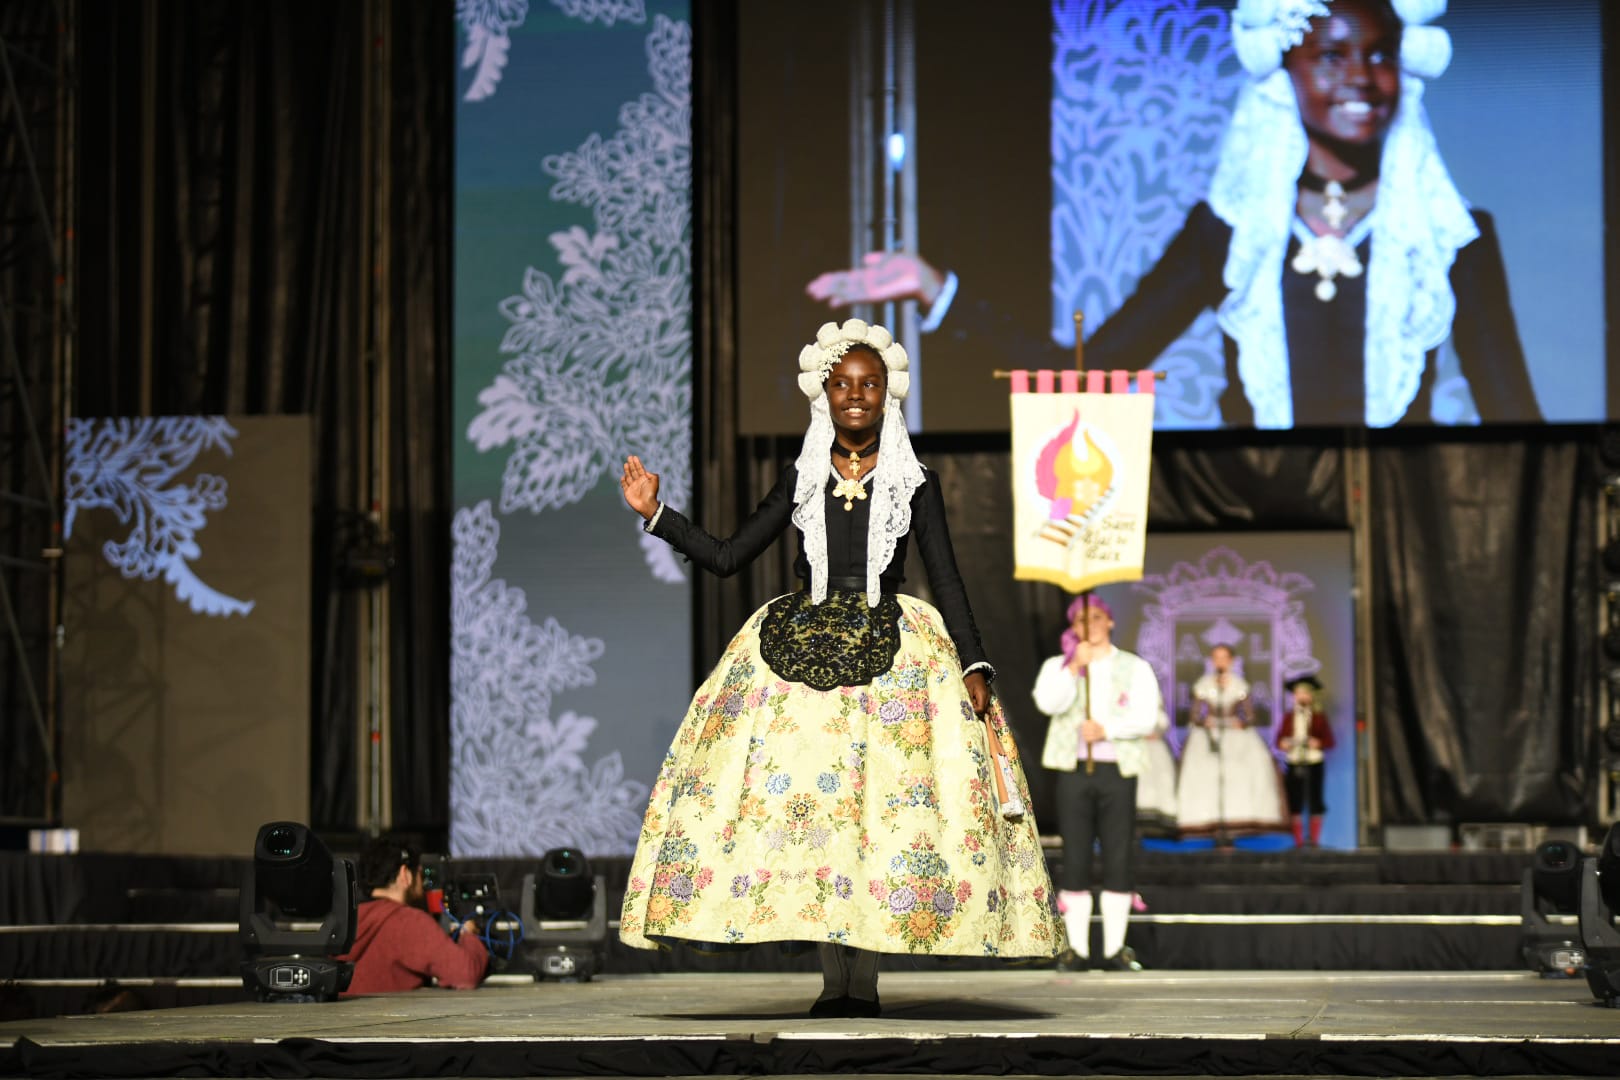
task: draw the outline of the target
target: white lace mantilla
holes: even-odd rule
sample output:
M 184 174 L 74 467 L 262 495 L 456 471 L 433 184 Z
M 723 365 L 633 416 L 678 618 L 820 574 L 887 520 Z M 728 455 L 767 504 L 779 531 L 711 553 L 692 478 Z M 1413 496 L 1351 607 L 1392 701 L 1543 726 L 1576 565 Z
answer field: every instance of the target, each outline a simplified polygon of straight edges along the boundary
M 821 604 L 828 592 L 828 566 L 825 489 L 833 474 L 831 455 L 835 434 L 824 386 L 829 371 L 853 344 L 875 349 L 885 366 L 887 388 L 877 464 L 872 471 L 866 556 L 866 590 L 869 607 L 877 607 L 881 597 L 881 575 L 892 560 L 900 539 L 911 530 L 910 498 L 926 478 L 911 445 L 901 405 L 909 390 L 909 357 L 886 328 L 852 318 L 841 325 L 829 321 L 818 330 L 817 341 L 801 350 L 799 387 L 810 401 L 811 419 L 796 465 L 793 522 L 803 533 L 806 558 L 811 568 L 811 603 Z

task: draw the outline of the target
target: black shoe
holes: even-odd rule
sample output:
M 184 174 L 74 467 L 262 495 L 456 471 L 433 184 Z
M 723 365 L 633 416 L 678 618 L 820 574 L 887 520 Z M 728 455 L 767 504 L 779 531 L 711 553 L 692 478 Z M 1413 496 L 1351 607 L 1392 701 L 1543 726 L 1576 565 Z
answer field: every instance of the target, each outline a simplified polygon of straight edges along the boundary
M 1100 969 L 1104 971 L 1114 971 L 1137 972 L 1144 970 L 1143 965 L 1138 961 L 1134 952 L 1129 946 L 1125 946 L 1117 953 L 1110 957 L 1103 959 L 1099 964 Z
M 852 999 L 846 996 L 818 999 L 810 1008 L 808 1013 L 809 1017 L 814 1019 L 835 1018 L 842 1018 L 849 1015 L 848 1010 Z
M 871 1000 L 855 997 L 844 998 L 845 1010 L 843 1016 L 847 1018 L 877 1018 L 882 1016 L 880 1001 L 875 998 Z
M 1080 957 L 1073 949 L 1066 949 L 1057 957 L 1056 968 L 1057 972 L 1083 972 L 1089 970 L 1089 959 Z

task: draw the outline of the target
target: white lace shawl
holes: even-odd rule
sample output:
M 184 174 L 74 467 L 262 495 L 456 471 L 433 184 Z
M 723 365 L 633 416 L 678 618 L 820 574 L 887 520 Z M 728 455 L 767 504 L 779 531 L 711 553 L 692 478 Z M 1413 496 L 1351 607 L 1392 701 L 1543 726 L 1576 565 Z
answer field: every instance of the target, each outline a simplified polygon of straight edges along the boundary
M 1423 80 L 1403 71 L 1400 103 L 1383 148 L 1367 279 L 1364 356 L 1365 422 L 1369 427 L 1388 427 L 1401 419 L 1416 396 L 1429 352 L 1448 337 L 1456 305 L 1448 276 L 1457 251 L 1478 236 L 1478 230 L 1439 153 L 1422 100 Z M 1223 331 L 1237 343 L 1239 371 L 1259 429 L 1293 426 L 1291 376 L 1282 306 L 1284 264 L 1308 143 L 1288 72 L 1279 67 L 1247 83 L 1240 93 L 1211 185 L 1209 206 L 1233 231 L 1223 275 L 1229 294 L 1216 313 Z M 1444 34 L 1435 28 L 1413 26 L 1403 36 L 1403 51 L 1416 30 Z M 1424 69 L 1445 68 L 1424 54 Z
M 889 393 L 881 428 L 878 462 L 872 473 L 866 556 L 866 589 L 868 606 L 877 607 L 881 597 L 880 577 L 894 556 L 899 539 L 909 532 L 911 525 L 911 497 L 926 478 L 912 448 L 899 400 Z M 804 535 L 805 554 L 811 567 L 811 603 L 822 603 L 828 593 L 828 562 L 826 520 L 826 486 L 832 475 L 831 453 L 835 435 L 825 394 L 811 401 L 811 419 L 798 460 L 792 520 Z

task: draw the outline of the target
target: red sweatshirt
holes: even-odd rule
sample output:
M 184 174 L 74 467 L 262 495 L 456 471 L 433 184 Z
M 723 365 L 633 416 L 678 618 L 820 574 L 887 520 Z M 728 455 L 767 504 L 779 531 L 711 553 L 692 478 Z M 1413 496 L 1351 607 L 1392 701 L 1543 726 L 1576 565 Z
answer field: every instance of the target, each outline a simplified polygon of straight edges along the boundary
M 344 997 L 413 990 L 436 978 L 440 986 L 455 989 L 473 989 L 482 981 L 489 963 L 488 949 L 476 935 L 467 933 L 454 942 L 428 912 L 379 897 L 359 904 L 355 946 L 342 958 L 354 963 L 353 979 Z

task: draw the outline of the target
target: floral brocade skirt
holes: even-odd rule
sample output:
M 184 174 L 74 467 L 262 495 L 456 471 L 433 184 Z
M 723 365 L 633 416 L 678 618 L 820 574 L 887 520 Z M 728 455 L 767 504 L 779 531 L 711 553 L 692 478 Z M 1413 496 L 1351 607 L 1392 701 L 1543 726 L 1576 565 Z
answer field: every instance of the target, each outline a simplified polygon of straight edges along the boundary
M 697 693 L 664 760 L 645 816 L 621 914 L 621 939 L 647 949 L 668 940 L 739 945 L 783 941 L 836 942 L 879 952 L 1021 957 L 1053 956 L 1064 940 L 1032 813 L 1013 823 L 1000 816 L 985 722 L 971 711 L 955 649 L 935 608 L 902 595 L 894 619 L 899 644 L 890 667 L 863 684 L 822 690 L 781 678 L 761 656 L 761 636 L 773 605 L 753 614 Z M 990 715 L 1026 807 L 1031 802 L 1013 738 L 997 702 Z

